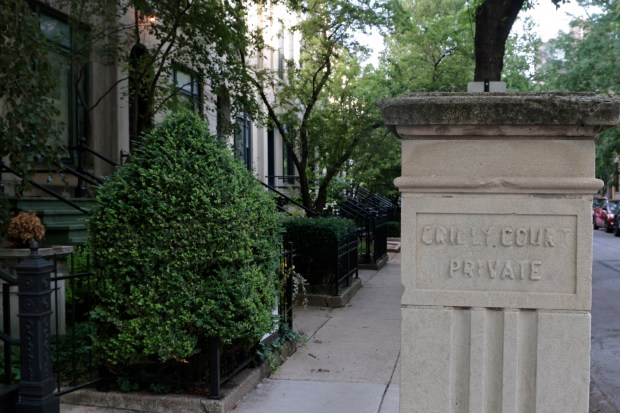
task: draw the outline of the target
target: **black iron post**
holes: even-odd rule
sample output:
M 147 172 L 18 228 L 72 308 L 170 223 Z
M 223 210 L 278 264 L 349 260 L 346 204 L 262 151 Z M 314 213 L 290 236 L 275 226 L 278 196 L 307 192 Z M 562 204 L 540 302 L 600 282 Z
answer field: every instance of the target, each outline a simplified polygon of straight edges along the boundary
M 293 243 L 285 239 L 283 242 L 284 247 L 281 256 L 282 263 L 281 267 L 284 275 L 286 275 L 284 292 L 278 301 L 279 303 L 279 308 L 278 310 L 281 316 L 280 323 L 281 328 L 285 323 L 292 331 L 293 325 L 293 313 L 294 297 L 293 298 L 294 283 Z
M 60 400 L 54 396 L 55 383 L 53 375 L 51 351 L 51 273 L 54 265 L 38 254 L 38 243 L 34 242 L 31 245 L 31 255 L 15 267 L 18 280 L 18 290 L 20 338 L 21 350 L 20 361 L 21 379 L 19 383 L 19 401 L 16 407 L 16 413 L 59 413 Z
M 221 399 L 220 388 L 221 377 L 220 374 L 220 342 L 219 337 L 208 337 L 207 343 L 209 354 L 208 367 L 209 365 L 209 399 Z
M 293 292 L 294 288 L 293 273 L 294 269 L 293 256 L 293 243 L 288 241 L 287 245 L 286 256 L 287 266 L 290 270 L 286 281 L 286 295 L 285 299 L 286 307 L 286 316 L 288 326 L 292 332 L 293 326 L 293 311 L 294 301 Z

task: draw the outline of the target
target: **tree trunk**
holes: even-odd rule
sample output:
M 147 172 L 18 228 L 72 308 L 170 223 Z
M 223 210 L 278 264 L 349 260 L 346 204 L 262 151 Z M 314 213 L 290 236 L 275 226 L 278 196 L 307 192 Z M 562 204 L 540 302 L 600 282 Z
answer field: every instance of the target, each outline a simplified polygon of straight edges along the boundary
M 302 169 L 298 164 L 296 166 L 298 170 L 298 174 L 300 185 L 300 192 L 303 206 L 313 211 L 313 204 L 312 199 L 310 195 L 310 187 L 307 175 L 305 169 L 305 165 Z
M 505 45 L 513 25 L 526 0 L 485 0 L 476 10 L 476 27 L 474 43 L 475 53 L 475 68 L 474 81 L 500 81 L 503 68 L 503 63 L 505 52 Z

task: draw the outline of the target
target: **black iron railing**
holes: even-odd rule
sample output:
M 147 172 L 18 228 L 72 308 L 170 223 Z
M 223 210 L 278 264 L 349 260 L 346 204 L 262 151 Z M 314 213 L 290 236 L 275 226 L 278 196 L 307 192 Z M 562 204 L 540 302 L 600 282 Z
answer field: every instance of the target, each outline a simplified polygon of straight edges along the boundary
M 287 205 L 303 210 L 306 214 L 307 217 L 315 217 L 319 215 L 312 209 L 306 207 L 302 204 L 296 201 L 292 198 L 284 193 L 280 191 L 276 188 L 265 183 L 257 179 L 257 181 L 271 192 L 277 197 L 277 207 L 281 212 L 290 213 L 286 208 Z
M 221 397 L 221 386 L 253 362 L 255 358 L 256 348 L 237 348 L 233 345 L 223 346 L 217 337 L 212 337 L 207 340 L 208 348 L 208 385 L 210 398 L 217 399 Z M 292 243 L 285 241 L 280 257 L 279 276 L 285 278 L 284 283 L 285 287 L 283 293 L 278 299 L 279 327 L 262 341 L 270 341 L 280 334 L 280 330 L 286 325 L 288 329 L 293 329 L 293 282 L 292 275 L 294 250 Z
M 96 187 L 104 181 L 90 172 L 86 167 L 86 157 L 89 155 L 94 157 L 106 163 L 114 168 L 119 168 L 121 164 L 95 151 L 87 146 L 85 137 L 83 137 L 76 146 L 69 147 L 72 156 L 77 162 L 76 168 L 72 168 L 69 166 L 64 166 L 63 171 L 64 173 L 68 173 L 77 177 L 78 181 L 74 194 L 76 198 L 81 198 L 86 196 L 88 191 L 87 190 L 86 183 Z M 121 160 L 124 154 L 121 150 Z
M 354 197 L 349 198 L 340 205 L 339 215 L 355 220 L 358 226 L 359 258 L 360 262 L 366 264 L 374 265 L 386 259 L 387 255 L 387 238 L 388 230 L 387 226 L 388 220 L 400 220 L 400 208 L 387 198 L 372 194 L 362 188 L 357 191 Z
M 270 186 L 279 189 L 298 189 L 300 186 L 299 181 L 299 177 L 295 175 L 266 175 L 265 178 Z
M 82 138 L 76 146 L 68 147 L 71 155 L 70 158 L 77 160 L 75 168 L 68 164 L 63 166 L 60 172 L 64 174 L 71 175 L 77 178 L 77 185 L 74 192 L 75 198 L 81 198 L 87 195 L 87 184 L 93 187 L 96 187 L 103 183 L 103 179 L 90 172 L 86 166 L 86 156 L 92 156 L 99 159 L 114 168 L 118 168 L 122 165 L 86 146 L 86 139 Z M 9 173 L 18 178 L 23 182 L 34 187 L 48 195 L 85 214 L 89 212 L 69 199 L 53 191 L 45 186 L 25 177 L 25 176 L 12 168 L 0 159 L 0 176 L 5 173 Z M 126 159 L 129 155 L 121 150 L 121 160 Z
M 81 207 L 72 201 L 58 194 L 42 185 L 37 183 L 30 179 L 25 178 L 24 176 L 4 163 L 4 162 L 0 160 L 0 175 L 4 173 L 9 173 L 20 179 L 24 182 L 35 187 L 40 190 L 52 197 L 87 215 L 88 211 Z
M 16 287 L 19 301 L 24 295 L 20 279 L 23 275 L 17 265 L 15 269 L 16 275 L 0 269 L 0 278 L 3 282 L 3 330 L 0 337 L 3 347 L 3 373 L 0 379 L 0 411 L 9 411 L 9 404 L 14 405 L 21 396 L 21 391 L 18 383 L 26 377 L 23 355 L 35 351 L 52 361 L 48 376 L 37 377 L 43 383 L 55 382 L 47 397 L 58 397 L 80 389 L 102 383 L 99 373 L 106 373 L 94 361 L 92 350 L 93 327 L 90 323 L 88 314 L 95 304 L 93 275 L 88 254 L 82 251 L 65 254 L 55 254 L 49 261 L 39 256 L 36 250 L 22 261 L 29 264 L 35 259 L 38 270 L 29 272 L 44 278 L 41 284 L 45 289 L 36 295 L 50 298 L 46 300 L 49 310 L 37 315 L 36 322 L 49 326 L 42 329 L 48 332 L 49 337 L 31 337 L 21 326 L 18 333 L 22 339 L 15 338 L 16 315 L 11 313 L 11 294 Z M 154 366 L 136 367 L 139 376 L 130 378 L 136 382 L 145 381 L 150 385 L 170 385 L 191 389 L 206 388 L 208 397 L 221 398 L 221 387 L 241 370 L 255 361 L 256 347 L 249 347 L 242 343 L 223 344 L 216 336 L 206 340 L 202 347 L 207 350 L 185 361 Z M 293 310 L 292 283 L 293 254 L 291 244 L 287 243 L 281 255 L 280 276 L 286 276 L 284 293 L 278 299 L 281 325 L 292 327 Z M 279 328 L 271 332 L 271 338 L 279 334 Z M 20 309 L 20 320 L 24 317 Z M 30 379 L 26 387 L 31 385 Z
M 5 385 L 16 384 L 16 379 L 13 373 L 14 369 L 13 354 L 13 350 L 19 346 L 19 338 L 11 336 L 11 309 L 10 300 L 11 288 L 17 287 L 17 278 L 0 267 L 0 280 L 2 280 L 2 300 L 3 322 L 3 329 L 0 335 L 0 341 L 2 341 L 4 349 L 3 354 L 3 381 Z
M 351 285 L 353 274 L 355 274 L 355 278 L 358 278 L 358 247 L 356 238 L 352 238 L 352 239 L 338 246 L 338 252 L 337 273 L 334 280 L 335 284 L 334 287 L 334 295 L 337 296 L 340 294 L 340 286 L 344 283 L 347 287 Z
M 66 263 L 68 259 L 73 267 L 75 262 L 74 254 L 58 254 L 51 257 L 51 261 L 37 256 L 39 261 L 49 264 L 49 281 L 47 293 L 41 292 L 50 296 L 48 321 L 50 337 L 50 357 L 55 385 L 54 395 L 59 396 L 95 384 L 101 380 L 95 375 L 99 369 L 93 363 L 91 338 L 92 332 L 87 320 L 87 314 L 92 306 L 91 291 L 90 285 L 93 274 L 89 270 L 79 273 L 67 273 Z M 25 334 L 21 327 L 17 328 L 18 318 L 12 308 L 18 306 L 15 300 L 19 301 L 24 293 L 18 286 L 19 276 L 22 276 L 17 266 L 12 274 L 4 270 L 0 270 L 0 278 L 4 281 L 2 298 L 3 320 L 3 329 L 0 338 L 4 346 L 3 378 L 0 382 L 6 385 L 13 385 L 24 379 L 22 366 L 17 355 L 26 353 L 25 345 L 37 348 L 44 343 L 38 340 L 25 343 L 21 337 Z M 20 318 L 24 312 L 20 309 Z M 31 256 L 21 261 L 28 261 Z
M 353 277 L 358 277 L 358 247 L 356 237 L 354 233 L 348 240 L 331 240 L 321 245 L 304 243 L 298 239 L 299 248 L 296 246 L 294 251 L 296 271 L 307 280 L 306 292 L 312 294 L 340 295 L 343 287 L 350 287 Z

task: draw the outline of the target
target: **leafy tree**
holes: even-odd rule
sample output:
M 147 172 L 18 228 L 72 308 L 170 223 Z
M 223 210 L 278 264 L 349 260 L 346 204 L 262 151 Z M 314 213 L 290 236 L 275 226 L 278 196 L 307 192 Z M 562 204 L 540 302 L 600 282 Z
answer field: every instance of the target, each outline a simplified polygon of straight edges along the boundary
M 412 91 L 452 91 L 463 90 L 472 77 L 473 69 L 473 34 L 469 9 L 465 0 L 419 0 L 415 1 L 403 0 L 394 5 L 394 30 L 387 39 L 386 58 L 390 77 L 399 88 L 391 92 L 396 95 Z
M 173 71 L 177 68 L 192 71 L 198 80 L 205 83 L 217 94 L 224 96 L 233 107 L 241 108 L 249 114 L 258 111 L 237 51 L 251 49 L 257 40 L 256 33 L 250 28 L 247 16 L 249 8 L 264 1 L 244 2 L 223 2 L 216 0 L 135 0 L 111 2 L 107 0 L 58 0 L 58 7 L 69 12 L 71 21 L 78 36 L 73 44 L 72 53 L 73 66 L 77 68 L 74 82 L 79 83 L 86 75 L 93 55 L 105 61 L 113 62 L 120 67 L 125 76 L 121 76 L 99 96 L 95 96 L 89 101 L 83 94 L 77 97 L 85 112 L 90 112 L 113 91 L 129 80 L 130 85 L 124 92 L 130 101 L 131 136 L 136 137 L 152 128 L 155 115 L 180 104 L 177 91 L 180 86 L 173 82 Z
M 248 25 L 247 10 L 255 3 L 225 2 L 214 0 L 131 0 L 127 1 L 89 0 L 56 0 L 53 7 L 67 14 L 72 31 L 70 53 L 71 79 L 79 106 L 78 112 L 84 112 L 85 132 L 89 134 L 89 114 L 119 88 L 131 99 L 132 138 L 150 129 L 155 115 L 177 104 L 178 88 L 172 81 L 172 71 L 176 66 L 192 70 L 216 92 L 225 95 L 235 105 L 250 113 L 257 110 L 255 98 L 250 89 L 238 55 L 238 50 L 250 48 L 256 37 Z M 44 163 L 58 163 L 64 149 L 59 139 L 63 125 L 56 124 L 57 112 L 50 97 L 55 88 L 47 55 L 56 46 L 41 33 L 38 15 L 28 0 L 9 0 L 0 2 L 0 32 L 3 52 L 0 61 L 0 156 L 8 158 L 11 167 L 26 175 L 33 173 L 35 166 Z M 94 63 L 98 70 L 115 65 L 124 74 L 97 95 L 88 97 L 81 86 Z M 130 88 L 124 86 L 129 79 Z
M 334 79 L 340 79 L 329 84 L 325 92 L 325 97 L 311 118 L 311 132 L 316 141 L 313 151 L 321 156 L 316 156 L 316 166 L 313 170 L 323 172 L 322 185 L 328 185 L 327 202 L 338 201 L 348 191 L 357 187 L 364 187 L 375 193 L 396 197 L 397 191 L 393 184 L 394 179 L 400 175 L 400 141 L 386 129 L 382 127 L 382 117 L 376 101 L 389 95 L 384 73 L 369 66 L 363 70 L 355 59 L 336 65 Z M 339 160 L 334 159 L 334 154 L 345 154 L 349 157 L 336 168 Z M 317 199 L 326 192 L 318 190 Z M 333 180 L 328 179 L 330 173 L 334 176 Z
M 549 42 L 547 54 L 548 61 L 543 69 L 546 89 L 566 91 L 603 93 L 614 94 L 620 91 L 620 73 L 616 70 L 620 59 L 620 26 L 618 22 L 620 18 L 620 3 L 616 1 L 608 2 L 598 2 L 590 2 L 602 8 L 601 12 L 593 15 L 584 20 L 576 20 L 571 23 L 572 32 L 562 34 Z
M 531 91 L 538 91 L 540 82 L 540 69 L 542 65 L 542 55 L 541 50 L 543 42 L 535 33 L 534 28 L 534 22 L 529 18 L 524 21 L 524 32 L 521 34 L 512 33 L 509 37 L 506 46 L 506 52 L 502 77 L 511 91 L 518 91 L 522 92 Z
M 597 0 L 581 1 L 583 5 L 598 6 L 601 11 L 591 15 L 588 19 L 571 21 L 572 32 L 562 34 L 548 43 L 547 62 L 541 70 L 545 89 L 575 92 L 593 92 L 599 94 L 615 95 L 620 89 L 620 75 L 617 69 L 620 59 L 620 3 L 616 0 L 607 1 Z M 616 127 L 597 135 L 596 162 L 596 175 L 607 182 L 618 181 L 616 160 L 620 152 L 620 130 Z
M 59 142 L 60 126 L 55 121 L 57 111 L 51 98 L 55 86 L 48 58 L 49 44 L 39 28 L 39 21 L 25 0 L 7 0 L 0 3 L 0 43 L 2 51 L 0 55 L 0 159 L 7 158 L 12 169 L 27 177 L 32 175 L 36 166 L 57 164 L 59 156 L 65 152 Z
M 7 0 L 0 3 L 0 91 L 0 160 L 6 163 L 20 175 L 30 179 L 37 166 L 58 167 L 60 155 L 65 153 L 60 140 L 61 125 L 55 122 L 57 111 L 51 97 L 55 87 L 48 56 L 48 42 L 40 30 L 38 18 L 32 13 L 26 0 Z M 9 210 L 4 193 L 0 188 L 0 236 L 4 233 L 10 217 Z M 24 187 L 18 187 L 16 191 L 21 192 Z
M 330 181 L 336 176 L 350 156 L 360 138 L 359 134 L 347 134 L 337 146 L 332 145 L 327 153 L 317 151 L 326 146 L 319 141 L 325 138 L 331 128 L 343 128 L 332 123 L 329 129 L 321 130 L 312 123 L 321 122 L 320 117 L 314 115 L 330 104 L 328 89 L 334 83 L 342 82 L 346 74 L 336 75 L 349 64 L 355 64 L 354 56 L 364 52 L 353 38 L 353 30 L 364 31 L 368 26 L 381 23 L 384 4 L 371 0 L 365 0 L 353 2 L 340 0 L 311 0 L 306 7 L 304 18 L 294 29 L 301 35 L 302 48 L 299 62 L 289 61 L 284 71 L 261 69 L 254 67 L 253 83 L 264 106 L 270 123 L 280 134 L 299 174 L 302 201 L 304 206 L 319 211 L 323 210 Z M 319 165 L 318 157 L 322 157 L 324 170 L 316 170 Z M 354 110 L 351 105 L 342 110 Z
M 475 35 L 474 39 L 475 61 L 474 81 L 500 81 L 502 73 L 507 40 L 519 13 L 523 9 L 527 9 L 535 6 L 535 0 L 474 0 L 473 5 L 475 20 Z M 551 0 L 557 6 L 570 0 Z
M 385 56 L 385 66 L 391 82 L 390 89 L 393 96 L 412 91 L 462 91 L 473 77 L 474 69 L 474 24 L 470 4 L 465 0 L 401 0 L 395 8 L 394 30 L 387 39 L 388 46 Z M 540 59 L 538 50 L 541 42 L 534 34 L 527 33 L 520 36 L 514 34 L 508 37 L 504 78 L 511 90 L 529 90 L 532 86 L 534 73 L 533 68 L 539 64 Z M 533 22 L 525 21 L 526 28 L 532 28 Z

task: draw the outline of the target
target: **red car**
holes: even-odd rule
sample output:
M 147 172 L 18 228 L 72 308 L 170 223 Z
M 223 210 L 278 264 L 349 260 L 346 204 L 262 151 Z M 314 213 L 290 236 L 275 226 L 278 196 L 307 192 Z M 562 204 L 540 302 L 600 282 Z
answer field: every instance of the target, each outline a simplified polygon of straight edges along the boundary
M 595 198 L 593 202 L 593 227 L 596 231 L 599 227 L 605 228 L 606 232 L 611 233 L 614 229 L 614 223 L 616 215 L 620 212 L 620 200 L 615 199 L 611 200 L 608 200 L 604 198 Z

